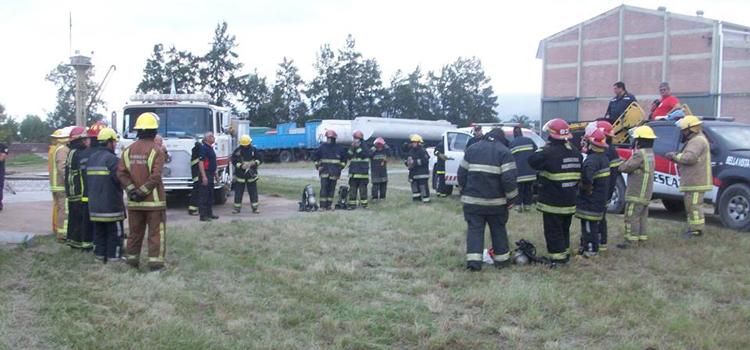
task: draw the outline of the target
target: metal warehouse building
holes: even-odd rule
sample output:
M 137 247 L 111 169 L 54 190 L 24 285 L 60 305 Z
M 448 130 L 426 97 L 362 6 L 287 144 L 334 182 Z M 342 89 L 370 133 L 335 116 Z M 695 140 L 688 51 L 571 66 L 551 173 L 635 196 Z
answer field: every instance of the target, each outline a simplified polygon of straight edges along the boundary
M 750 122 L 750 27 L 704 18 L 700 11 L 696 17 L 671 13 L 664 8 L 653 10 L 623 5 L 546 38 L 540 42 L 537 57 L 543 61 L 542 122 L 559 116 L 567 120 L 590 120 L 604 115 L 609 100 L 613 97 L 612 84 L 617 81 L 624 81 L 629 92 L 634 94 L 647 113 L 652 101 L 659 98 L 658 86 L 663 80 L 670 83 L 673 94 L 689 105 L 694 114 L 706 116 L 730 116 L 744 122 Z

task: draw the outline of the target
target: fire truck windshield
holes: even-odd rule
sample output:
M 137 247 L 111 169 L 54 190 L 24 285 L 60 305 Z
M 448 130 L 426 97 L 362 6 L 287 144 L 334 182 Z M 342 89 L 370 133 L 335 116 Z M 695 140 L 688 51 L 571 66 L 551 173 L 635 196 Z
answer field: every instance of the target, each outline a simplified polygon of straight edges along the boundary
M 213 120 L 210 108 L 190 107 L 173 107 L 138 107 L 126 108 L 124 112 L 124 121 L 128 124 L 127 129 L 126 137 L 131 139 L 136 137 L 136 132 L 133 128 L 137 118 L 141 114 L 147 112 L 152 112 L 157 114 L 160 120 L 158 133 L 164 137 L 187 138 L 201 138 L 206 131 L 213 131 Z

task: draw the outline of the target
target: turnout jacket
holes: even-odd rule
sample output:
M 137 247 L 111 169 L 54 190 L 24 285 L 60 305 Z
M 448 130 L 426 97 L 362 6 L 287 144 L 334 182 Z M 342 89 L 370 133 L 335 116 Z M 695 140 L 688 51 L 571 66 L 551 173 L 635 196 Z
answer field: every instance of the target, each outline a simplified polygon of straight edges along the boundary
M 391 149 L 386 145 L 384 145 L 383 149 L 379 150 L 374 146 L 370 149 L 371 159 L 370 163 L 371 179 L 373 183 L 382 183 L 388 181 L 387 166 L 387 158 Z
M 702 132 L 700 132 L 690 136 L 680 152 L 674 156 L 674 161 L 677 163 L 680 176 L 680 192 L 707 192 L 713 190 L 710 147 L 708 140 Z
M 94 153 L 96 147 L 98 147 L 93 145 L 79 152 L 79 169 L 81 173 L 82 185 L 82 195 L 81 202 L 89 202 L 89 193 L 87 181 L 88 181 L 87 170 L 87 166 L 89 157 Z
M 89 209 L 91 221 L 98 222 L 113 222 L 125 220 L 125 208 L 123 200 L 123 191 L 117 176 L 117 168 L 118 160 L 113 151 L 105 147 L 96 147 L 92 155 L 89 157 L 87 167 L 87 182 L 91 195 L 89 199 Z
M 149 211 L 166 209 L 166 199 L 164 187 L 162 180 L 162 172 L 165 161 L 165 155 L 155 143 L 152 137 L 149 139 L 139 139 L 124 150 L 121 158 L 118 163 L 117 176 L 121 184 L 125 189 L 129 193 L 136 191 L 145 196 L 144 200 L 139 202 L 133 201 L 128 201 L 128 209 Z
M 406 164 L 409 169 L 409 179 L 415 180 L 420 179 L 429 179 L 429 155 L 421 145 L 416 148 L 410 148 L 407 154 L 407 160 Z M 412 163 L 410 166 L 408 159 L 412 159 Z
M 262 163 L 256 148 L 251 145 L 247 146 L 239 146 L 233 151 L 231 159 L 234 169 L 234 181 L 239 183 L 254 182 L 258 180 L 258 166 Z
M 433 153 L 436 157 L 436 162 L 432 170 L 437 174 L 445 174 L 445 162 L 448 158 L 445 153 L 445 145 L 441 140 L 434 149 Z
M 625 196 L 625 202 L 637 203 L 646 205 L 650 202 L 653 190 L 654 170 L 655 161 L 654 156 L 653 149 L 647 148 L 645 149 L 639 149 L 635 150 L 630 158 L 619 166 L 619 170 L 628 174 L 626 191 Z
M 520 137 L 515 137 L 510 145 L 510 150 L 515 160 L 517 169 L 517 182 L 524 182 L 535 181 L 537 177 L 536 171 L 528 164 L 528 158 L 536 152 L 537 148 L 536 144 L 529 138 L 524 136 Z
M 81 201 L 83 194 L 83 175 L 80 166 L 80 155 L 85 148 L 82 144 L 81 146 L 72 148 L 67 156 L 65 168 L 65 190 L 66 196 L 69 201 Z
M 356 147 L 352 146 L 348 149 L 347 156 L 350 162 L 349 167 L 349 178 L 369 179 L 369 166 L 371 154 L 369 148 L 361 139 Z
M 193 183 L 200 181 L 200 172 L 199 167 L 200 157 L 201 143 L 196 142 L 194 146 L 191 150 L 191 175 Z
M 57 144 L 52 152 L 52 157 L 50 161 L 50 167 L 49 171 L 50 175 L 50 188 L 52 192 L 65 192 L 65 166 L 67 157 L 70 150 L 65 144 Z
M 619 167 L 623 162 L 618 153 L 616 146 L 612 145 L 611 139 L 607 141 L 609 145 L 606 154 L 608 158 L 609 162 L 610 169 L 609 190 L 607 198 L 608 202 L 612 197 L 616 188 L 617 179 L 621 176 L 620 175 Z
M 312 160 L 313 160 L 321 178 L 328 178 L 336 181 L 341 175 L 341 171 L 346 164 L 346 152 L 339 146 L 337 144 L 321 143 L 312 156 Z
M 576 216 L 584 220 L 597 221 L 601 220 L 606 210 L 608 200 L 609 190 L 610 171 L 609 160 L 605 152 L 607 150 L 592 145 L 590 150 L 582 165 L 580 187 L 576 207 Z
M 461 199 L 465 211 L 481 214 L 493 214 L 515 200 L 518 194 L 516 179 L 516 166 L 515 161 L 509 149 L 499 141 L 483 140 L 476 143 L 466 151 L 458 169 L 458 182 L 462 189 Z
M 540 187 L 537 207 L 539 211 L 552 214 L 571 215 L 575 213 L 578 184 L 581 177 L 581 168 L 582 156 L 568 141 L 552 140 L 545 146 L 529 157 L 529 165 L 534 169 L 539 171 L 537 183 Z

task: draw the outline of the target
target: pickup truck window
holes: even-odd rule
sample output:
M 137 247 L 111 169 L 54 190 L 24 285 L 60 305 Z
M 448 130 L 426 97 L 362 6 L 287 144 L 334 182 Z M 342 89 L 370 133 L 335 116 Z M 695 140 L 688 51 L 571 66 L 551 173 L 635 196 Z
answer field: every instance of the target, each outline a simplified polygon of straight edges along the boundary
M 669 152 L 673 152 L 678 150 L 679 138 L 679 130 L 676 126 L 665 125 L 661 126 L 652 126 L 658 138 L 655 140 L 653 148 L 655 154 L 659 155 L 663 155 Z
M 466 147 L 468 141 L 471 136 L 463 133 L 458 133 L 450 132 L 447 134 L 448 144 L 448 151 L 464 151 Z
M 718 139 L 718 144 L 722 145 L 722 147 L 726 147 L 726 151 L 743 151 L 750 150 L 750 127 L 746 126 L 732 125 L 711 126 L 712 136 Z

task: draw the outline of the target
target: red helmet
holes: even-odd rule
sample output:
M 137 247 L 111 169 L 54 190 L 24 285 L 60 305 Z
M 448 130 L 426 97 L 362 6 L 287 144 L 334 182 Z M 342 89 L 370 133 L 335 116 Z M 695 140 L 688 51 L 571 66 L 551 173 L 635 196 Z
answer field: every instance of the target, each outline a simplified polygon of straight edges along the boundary
M 605 135 L 609 137 L 613 137 L 615 136 L 613 128 L 613 126 L 609 121 L 603 120 L 599 120 L 595 122 L 598 129 L 602 129 L 604 131 Z
M 559 118 L 556 118 L 549 121 L 544 125 L 543 130 L 545 132 L 549 135 L 550 138 L 560 140 L 567 140 L 572 137 L 569 126 L 567 122 Z
M 337 138 L 337 134 L 334 130 L 328 129 L 330 130 L 326 130 L 325 135 L 326 138 Z
M 97 121 L 88 128 L 88 132 L 87 136 L 92 138 L 96 138 L 101 130 L 107 127 L 104 123 Z
M 359 130 L 355 130 L 353 133 L 353 138 L 356 139 L 360 139 L 360 140 L 364 138 L 363 132 Z
M 591 144 L 595 146 L 603 148 L 607 148 L 608 146 L 606 140 L 607 135 L 606 134 L 603 129 L 598 129 L 598 128 L 592 132 L 588 139 Z
M 79 126 L 75 126 L 70 132 L 70 138 L 69 136 L 70 141 L 71 141 L 84 137 L 84 134 L 86 134 L 86 128 Z
M 378 137 L 374 142 L 375 145 L 385 145 L 386 142 L 385 141 L 382 137 Z

